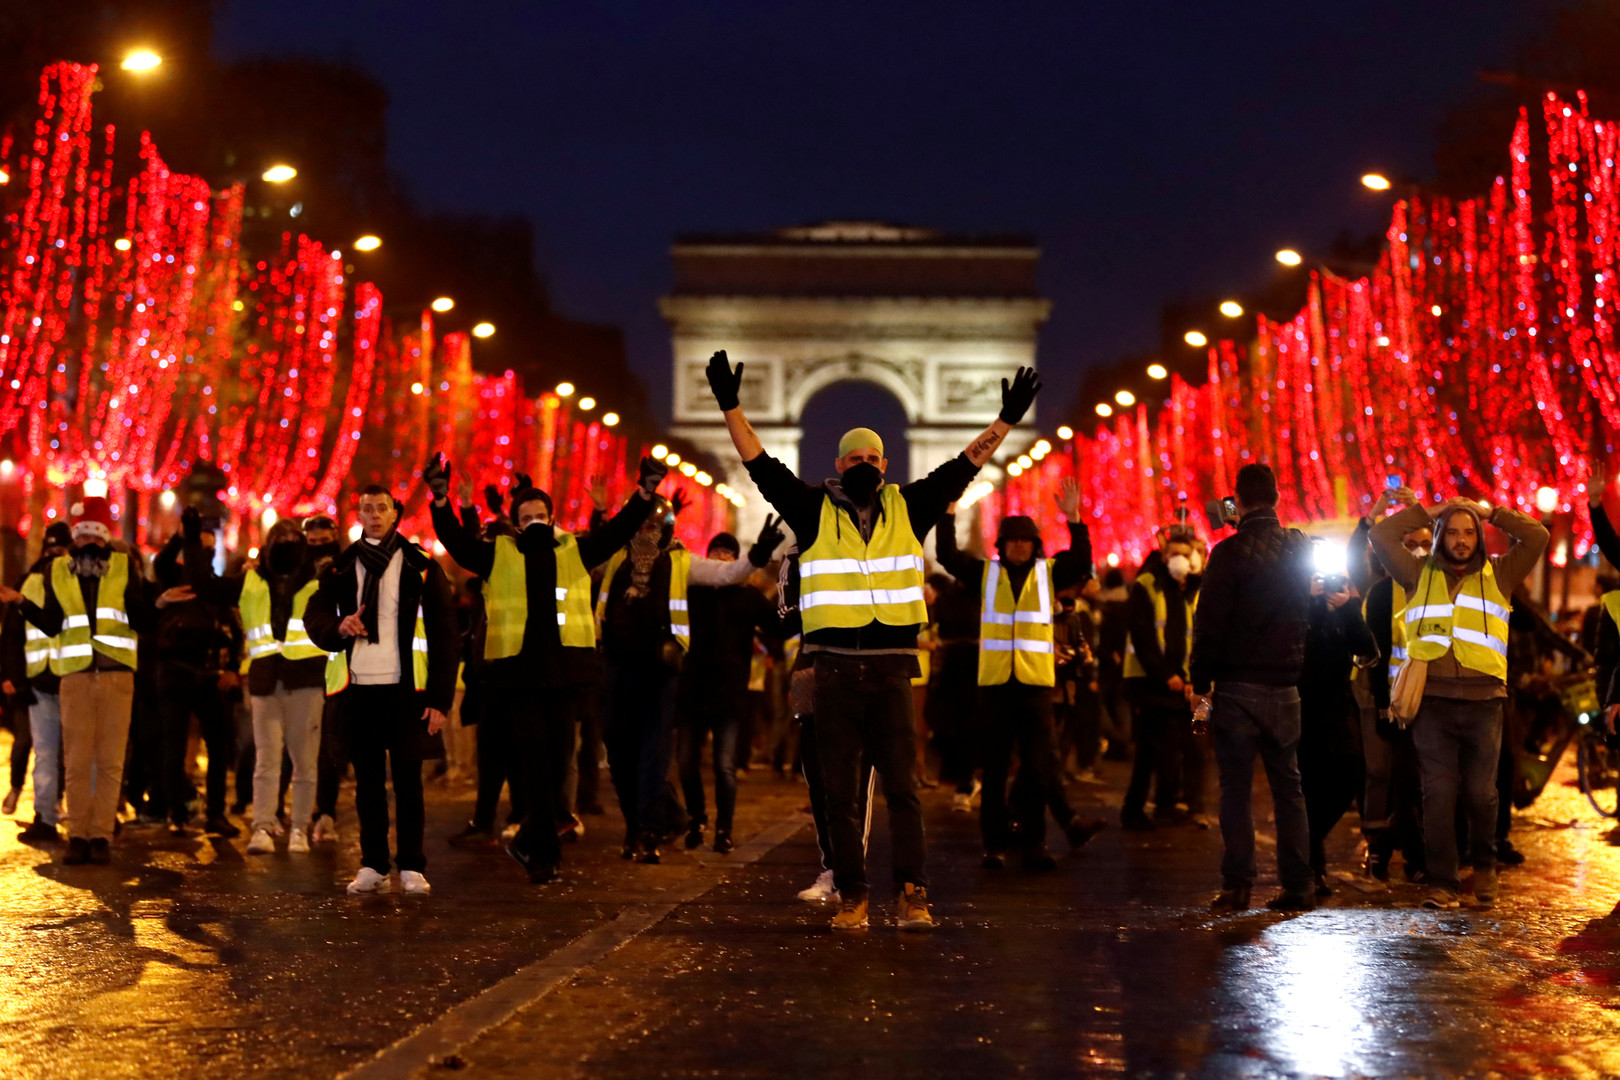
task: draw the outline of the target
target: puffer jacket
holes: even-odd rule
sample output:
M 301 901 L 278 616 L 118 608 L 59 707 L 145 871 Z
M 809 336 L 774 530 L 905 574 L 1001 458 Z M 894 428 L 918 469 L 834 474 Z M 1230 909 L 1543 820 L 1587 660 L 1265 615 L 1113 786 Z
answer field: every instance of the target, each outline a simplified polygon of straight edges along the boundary
M 1234 534 L 1212 549 L 1204 574 L 1194 624 L 1194 641 L 1190 667 L 1196 693 L 1206 694 L 1214 682 L 1251 683 L 1274 686 L 1297 686 L 1303 670 L 1312 578 L 1314 571 L 1310 541 L 1301 530 L 1283 528 L 1272 508 L 1247 513 Z

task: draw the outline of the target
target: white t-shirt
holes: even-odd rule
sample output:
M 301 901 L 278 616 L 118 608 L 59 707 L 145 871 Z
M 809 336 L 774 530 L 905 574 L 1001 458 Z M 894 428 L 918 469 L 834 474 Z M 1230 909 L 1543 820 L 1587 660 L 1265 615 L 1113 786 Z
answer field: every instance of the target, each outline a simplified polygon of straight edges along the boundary
M 379 585 L 377 618 L 378 642 L 372 643 L 357 637 L 350 655 L 349 664 L 352 683 L 362 685 L 385 685 L 399 683 L 402 674 L 398 645 L 399 588 L 404 554 L 396 550 Z M 359 594 L 364 596 L 366 577 L 365 566 L 357 561 L 356 572 Z M 370 539 L 361 539 L 361 543 L 371 543 Z

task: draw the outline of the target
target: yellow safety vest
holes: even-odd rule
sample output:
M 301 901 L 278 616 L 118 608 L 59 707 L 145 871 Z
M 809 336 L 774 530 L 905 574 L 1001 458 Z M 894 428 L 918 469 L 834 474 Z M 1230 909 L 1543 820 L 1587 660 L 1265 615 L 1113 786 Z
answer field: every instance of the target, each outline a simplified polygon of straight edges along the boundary
M 318 581 L 311 579 L 294 596 L 284 640 L 278 640 L 273 633 L 271 610 L 271 596 L 268 582 L 255 568 L 245 574 L 239 605 L 246 639 L 248 665 L 263 657 L 279 654 L 290 660 L 301 660 L 327 656 L 326 652 L 314 644 L 305 628 L 304 617 L 309 599 L 317 592 Z
M 485 661 L 514 657 L 520 653 L 527 621 L 526 562 L 513 537 L 502 535 L 496 538 L 494 564 L 484 591 L 487 626 L 484 650 Z M 556 552 L 557 583 L 555 589 L 557 623 L 562 645 L 569 647 L 595 648 L 596 634 L 590 599 L 590 577 L 581 559 L 575 537 L 565 530 L 553 529 L 558 545 Z
M 411 649 L 411 658 L 415 692 L 425 692 L 428 676 L 428 642 L 426 633 L 423 603 L 419 602 L 416 617 Z M 325 672 L 326 694 L 333 697 L 349 687 L 349 670 L 346 650 L 329 653 Z M 424 586 L 427 572 L 422 571 Z
M 51 657 L 51 667 L 59 676 L 90 669 L 93 653 L 99 652 L 135 671 L 137 664 L 137 638 L 130 625 L 125 605 L 125 596 L 130 578 L 129 557 L 115 551 L 109 558 L 108 571 L 100 581 L 94 632 L 77 577 L 72 569 L 70 556 L 60 556 L 51 563 L 52 585 L 64 617 L 55 657 Z
M 1154 605 L 1156 630 L 1161 652 L 1164 648 L 1168 609 L 1166 596 L 1158 586 L 1153 573 L 1149 572 L 1137 575 L 1136 583 L 1144 586 L 1150 594 Z M 1148 676 L 1146 670 L 1136 653 L 1132 635 L 1127 632 L 1123 677 L 1128 678 L 1140 678 Z M 1193 625 L 1196 605 L 1195 601 L 1184 601 L 1185 607 L 1186 644 L 1182 675 L 1186 676 L 1193 643 Z
M 691 560 L 691 553 L 682 547 L 673 547 L 668 552 L 671 562 L 668 609 L 670 631 L 684 652 L 689 649 L 691 636 L 688 595 Z M 611 585 L 619 569 L 627 560 L 627 552 L 622 549 L 612 556 L 607 565 L 599 592 L 595 621 L 600 625 L 605 619 Z
M 831 628 L 856 629 L 874 622 L 895 626 L 922 625 L 928 620 L 924 594 L 924 551 L 912 528 L 905 501 L 897 486 L 886 485 L 879 490 L 880 512 L 870 541 L 863 541 L 857 527 L 829 496 L 824 496 L 816 540 L 801 557 L 799 569 L 801 583 L 799 604 L 805 633 Z
M 1620 628 L 1620 590 L 1613 590 L 1602 595 L 1601 600 L 1604 609 L 1616 626 Z
M 926 624 L 920 630 L 918 636 L 919 649 L 918 654 L 919 675 L 911 679 L 911 684 L 915 687 L 927 687 L 931 679 L 931 650 L 921 646 L 937 641 L 938 637 L 937 627 L 933 624 Z
M 1455 598 L 1451 597 L 1448 577 L 1430 561 L 1424 568 L 1404 617 L 1408 627 L 1408 649 L 1411 656 L 1431 663 L 1452 650 L 1461 666 L 1506 681 L 1510 599 L 1502 594 L 1495 581 L 1493 568 L 1488 562 L 1482 570 L 1465 578 Z
M 984 563 L 978 678 L 978 686 L 1005 685 L 1011 678 L 1024 685 L 1050 687 L 1055 685 L 1055 660 L 1051 604 L 1052 592 L 1049 560 L 1039 559 L 1033 564 L 1016 601 L 999 559 Z
M 1407 604 L 1407 598 L 1404 589 L 1397 583 L 1392 582 L 1392 603 L 1391 654 L 1389 664 L 1389 675 L 1392 680 L 1397 677 L 1402 663 L 1408 657 L 1407 636 L 1404 614 Z
M 26 674 L 31 679 L 43 674 L 49 665 L 58 658 L 58 638 L 46 634 L 24 619 Z M 45 587 L 43 574 L 36 572 L 28 575 L 20 590 L 24 597 L 41 608 L 45 601 Z

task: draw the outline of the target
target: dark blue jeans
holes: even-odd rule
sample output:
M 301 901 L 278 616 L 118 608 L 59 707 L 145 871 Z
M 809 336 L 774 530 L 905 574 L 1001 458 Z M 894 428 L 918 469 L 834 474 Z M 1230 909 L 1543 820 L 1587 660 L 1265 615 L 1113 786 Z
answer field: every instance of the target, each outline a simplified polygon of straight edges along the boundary
M 1309 828 L 1297 757 L 1301 733 L 1300 700 L 1296 688 L 1244 683 L 1220 683 L 1214 693 L 1210 721 L 1221 791 L 1220 821 L 1224 845 L 1222 865 L 1223 887 L 1252 886 L 1257 876 L 1252 805 L 1252 790 L 1255 756 L 1261 757 L 1272 795 L 1276 822 L 1278 873 L 1284 891 L 1302 896 L 1309 893 L 1314 882 L 1309 860 Z
M 1503 700 L 1469 701 L 1425 697 L 1411 728 L 1420 764 L 1422 784 L 1424 842 L 1428 872 L 1433 885 L 1454 890 L 1460 888 L 1459 859 L 1456 831 L 1456 808 L 1460 796 L 1468 822 L 1469 862 L 1477 869 L 1495 869 L 1498 798 L 1496 780 L 1502 738 Z
M 668 774 L 672 755 L 677 685 L 672 671 L 608 663 L 609 708 L 604 734 L 611 776 L 626 823 L 626 841 L 649 835 L 662 835 L 670 829 Z
M 701 767 L 703 745 L 712 731 L 717 832 L 729 834 L 732 830 L 737 798 L 736 762 L 744 712 L 749 706 L 746 685 L 689 689 L 681 706 L 676 735 L 676 757 L 687 810 L 693 826 L 708 823 Z

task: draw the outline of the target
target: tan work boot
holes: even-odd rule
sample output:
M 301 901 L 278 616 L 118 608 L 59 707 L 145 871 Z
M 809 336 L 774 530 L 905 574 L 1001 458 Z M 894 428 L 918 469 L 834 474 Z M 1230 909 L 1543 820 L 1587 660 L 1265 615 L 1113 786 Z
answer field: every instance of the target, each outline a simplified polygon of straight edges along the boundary
M 833 931 L 845 931 L 866 930 L 869 926 L 869 899 L 864 896 L 858 899 L 842 899 L 838 911 L 830 923 Z
M 927 899 L 926 889 L 907 882 L 898 898 L 897 926 L 900 931 L 930 931 L 938 926 L 930 910 Z

